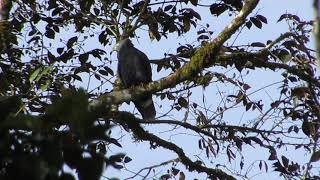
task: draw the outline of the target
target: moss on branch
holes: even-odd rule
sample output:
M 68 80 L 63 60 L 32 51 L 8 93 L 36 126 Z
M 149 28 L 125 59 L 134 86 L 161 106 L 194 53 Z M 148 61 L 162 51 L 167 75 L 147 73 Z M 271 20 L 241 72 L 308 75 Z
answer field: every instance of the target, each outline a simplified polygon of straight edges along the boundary
M 255 8 L 259 1 L 260 0 L 246 0 L 244 5 L 242 9 L 239 13 L 223 30 L 213 41 L 198 49 L 191 58 L 189 63 L 186 64 L 174 73 L 157 81 L 152 82 L 146 85 L 135 87 L 129 89 L 118 91 L 114 91 L 110 93 L 101 96 L 96 100 L 102 103 L 94 103 L 105 106 L 107 104 L 119 104 L 123 102 L 131 100 L 136 99 L 142 96 L 146 93 L 152 93 L 160 91 L 168 88 L 173 87 L 182 82 L 193 77 L 196 74 L 202 71 L 202 70 L 215 64 L 215 60 L 222 45 L 238 30 L 240 26 L 244 24 L 246 18 Z

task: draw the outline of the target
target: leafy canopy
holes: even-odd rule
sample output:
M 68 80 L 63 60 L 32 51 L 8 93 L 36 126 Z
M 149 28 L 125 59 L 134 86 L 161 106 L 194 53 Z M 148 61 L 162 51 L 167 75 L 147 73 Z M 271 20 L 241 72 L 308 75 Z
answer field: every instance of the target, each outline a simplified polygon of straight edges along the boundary
M 132 135 L 134 143 L 140 144 L 141 140 L 150 142 L 151 154 L 154 148 L 162 147 L 173 152 L 176 158 L 135 171 L 129 179 L 148 177 L 167 179 L 178 177 L 182 180 L 200 174 L 211 179 L 224 179 L 247 178 L 257 173 L 276 171 L 277 175 L 289 179 L 318 179 L 319 175 L 314 164 L 320 159 L 319 138 L 319 125 L 320 113 L 319 92 L 320 85 L 313 49 L 308 47 L 313 23 L 288 12 L 280 16 L 278 22 L 287 22 L 288 32 L 277 32 L 280 36 L 265 42 L 258 40 L 241 44 L 236 41 L 237 34 L 250 35 L 252 30 L 263 29 L 269 22 L 268 17 L 257 13 L 258 0 L 225 0 L 209 1 L 187 0 L 160 1 L 104 0 L 16 0 L 12 1 L 4 0 L 0 5 L 0 135 L 0 179 L 76 179 L 99 179 L 103 176 L 109 178 L 113 176 L 107 172 L 112 168 L 120 169 L 124 172 L 129 171 L 135 157 L 113 151 L 114 147 L 122 148 L 122 144 L 131 144 L 132 139 L 124 140 L 124 135 Z M 171 74 L 153 82 L 124 90 L 116 79 L 115 64 L 111 48 L 116 42 L 124 38 L 139 39 L 139 34 L 149 38 L 155 43 L 172 37 L 179 38 L 192 34 L 194 38 L 187 41 L 195 43 L 177 44 L 175 53 L 165 53 L 161 59 L 150 59 L 159 74 Z M 120 111 L 117 106 L 124 102 L 139 98 L 146 93 L 153 93 L 156 99 L 158 120 L 150 122 L 143 121 L 131 111 Z M 221 20 L 228 15 L 234 19 L 220 32 L 216 32 L 214 23 L 201 15 L 203 11 L 209 12 L 211 16 Z M 178 138 L 172 140 L 156 130 L 164 125 L 170 137 L 176 134 L 185 134 L 184 141 Z M 249 78 L 261 81 L 271 74 L 277 79 L 265 86 L 252 82 Z M 249 147 L 254 147 L 256 152 L 268 152 L 268 156 L 262 156 L 252 161 Z M 301 155 L 309 154 L 310 159 L 291 159 L 292 152 Z M 275 92 L 270 96 L 260 92 L 270 88 Z M 183 143 L 186 139 L 199 145 L 187 146 Z M 66 167 L 76 170 L 76 175 L 66 171 Z M 156 128 L 147 131 L 145 124 Z M 228 41 L 231 37 L 235 39 L 234 43 Z

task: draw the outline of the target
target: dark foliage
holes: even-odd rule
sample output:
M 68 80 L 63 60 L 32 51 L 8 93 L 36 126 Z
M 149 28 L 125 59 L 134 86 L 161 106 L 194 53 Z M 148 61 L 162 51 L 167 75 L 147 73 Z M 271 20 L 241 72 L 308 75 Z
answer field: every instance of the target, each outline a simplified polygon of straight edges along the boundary
M 314 52 L 309 46 L 313 22 L 305 20 L 296 15 L 288 13 L 279 16 L 278 24 L 284 22 L 289 25 L 288 32 L 281 32 L 278 38 L 263 42 L 258 39 L 243 45 L 225 43 L 225 46 L 214 49 L 214 53 L 206 51 L 216 42 L 213 36 L 216 31 L 214 24 L 203 24 L 205 20 L 198 8 L 202 8 L 218 18 L 226 14 L 233 17 L 245 6 L 245 0 L 218 0 L 205 4 L 198 0 L 154 1 L 110 0 L 16 0 L 12 1 L 4 0 L 1 7 L 0 43 L 0 179 L 71 180 L 78 176 L 80 180 L 99 179 L 104 172 L 109 177 L 107 168 L 123 169 L 127 163 L 133 163 L 134 157 L 107 150 L 114 147 L 122 148 L 123 143 L 112 134 L 112 128 L 125 129 L 123 136 L 133 135 L 134 143 L 145 141 L 150 143 L 150 149 L 161 147 L 171 151 L 176 154 L 178 158 L 139 170 L 132 178 L 145 176 L 151 178 L 150 172 L 162 172 L 153 178 L 170 179 L 188 179 L 186 171 L 203 173 L 211 179 L 220 179 L 247 178 L 249 174 L 242 174 L 253 167 L 260 172 L 276 172 L 281 176 L 288 179 L 319 179 L 319 173 L 313 163 L 320 161 L 319 136 L 320 104 L 320 82 Z M 170 74 L 166 79 L 177 78 L 179 83 L 168 85 L 155 93 L 153 87 L 164 85 L 158 82 L 149 87 L 158 98 L 160 107 L 164 109 L 160 120 L 149 122 L 141 121 L 130 113 L 114 111 L 116 105 L 103 98 L 111 92 L 118 92 L 116 80 L 116 70 L 114 61 L 110 58 L 111 48 L 121 36 L 139 40 L 139 32 L 156 42 L 172 36 L 180 37 L 193 32 L 197 35 L 192 44 L 177 44 L 176 52 L 165 53 L 163 58 L 150 60 L 158 72 L 164 72 Z M 193 150 L 181 148 L 179 142 L 167 140 L 154 132 L 145 130 L 144 124 L 157 126 L 161 124 L 169 128 L 170 136 L 178 134 L 186 134 L 198 139 Z M 244 19 L 241 28 L 248 30 L 240 33 L 263 29 L 267 23 L 274 23 L 261 13 L 253 13 Z M 277 82 L 265 87 L 257 87 L 245 78 L 257 71 L 273 73 L 278 76 Z M 270 153 L 249 165 L 245 154 L 247 147 Z M 180 82 L 176 74 L 189 72 L 184 67 L 190 63 L 202 69 Z M 259 95 L 253 99 L 251 95 L 273 86 L 276 95 L 268 100 Z M 301 156 L 307 154 L 311 157 L 304 162 L 297 162 L 288 156 L 287 148 Z M 91 99 L 101 99 L 104 106 L 100 109 L 90 109 Z M 218 89 L 214 99 L 207 99 L 205 92 L 211 88 Z M 201 87 L 204 93 L 193 101 L 195 87 Z M 226 119 L 235 114 L 234 108 L 240 109 L 236 115 L 237 119 Z M 217 164 L 216 157 L 224 160 L 225 164 Z M 66 167 L 76 171 L 76 176 L 69 171 L 65 171 Z M 257 77 L 251 78 L 262 82 L 265 77 Z M 184 114 L 183 118 L 175 119 L 177 114 Z M 167 168 L 169 171 L 157 171 L 157 168 Z M 230 164 L 237 164 L 236 169 L 230 168 Z M 222 34 L 223 37 L 229 37 L 233 34 Z M 167 104 L 169 107 L 163 108 L 161 104 Z M 136 89 L 130 85 L 131 92 Z M 86 91 L 78 87 L 87 87 Z M 194 149 L 196 156 L 191 156 Z M 182 127 L 186 132 L 181 133 Z

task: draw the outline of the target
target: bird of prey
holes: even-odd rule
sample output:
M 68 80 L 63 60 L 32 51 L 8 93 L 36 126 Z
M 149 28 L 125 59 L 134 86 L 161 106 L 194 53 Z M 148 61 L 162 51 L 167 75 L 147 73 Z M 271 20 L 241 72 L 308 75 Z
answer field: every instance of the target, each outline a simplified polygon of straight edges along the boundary
M 130 39 L 124 39 L 117 43 L 115 50 L 117 51 L 118 65 L 118 74 L 121 81 L 124 87 L 124 88 L 128 88 L 132 86 L 136 86 L 144 83 L 148 83 L 152 81 L 152 75 L 150 63 L 148 57 L 144 53 L 139 50 L 135 48 Z M 141 114 L 144 120 L 154 120 L 156 113 L 151 93 L 143 97 L 133 101 L 136 107 Z

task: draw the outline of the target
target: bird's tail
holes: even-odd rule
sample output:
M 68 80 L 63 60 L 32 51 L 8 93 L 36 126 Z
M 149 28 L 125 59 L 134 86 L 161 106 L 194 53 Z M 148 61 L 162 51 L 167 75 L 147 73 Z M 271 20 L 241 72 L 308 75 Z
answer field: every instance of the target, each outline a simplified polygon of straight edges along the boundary
M 154 105 L 152 98 L 152 96 L 151 95 L 144 98 L 140 99 L 136 101 L 134 101 L 134 103 L 136 107 L 141 114 L 143 119 L 146 120 L 150 121 L 155 119 L 156 113 Z

